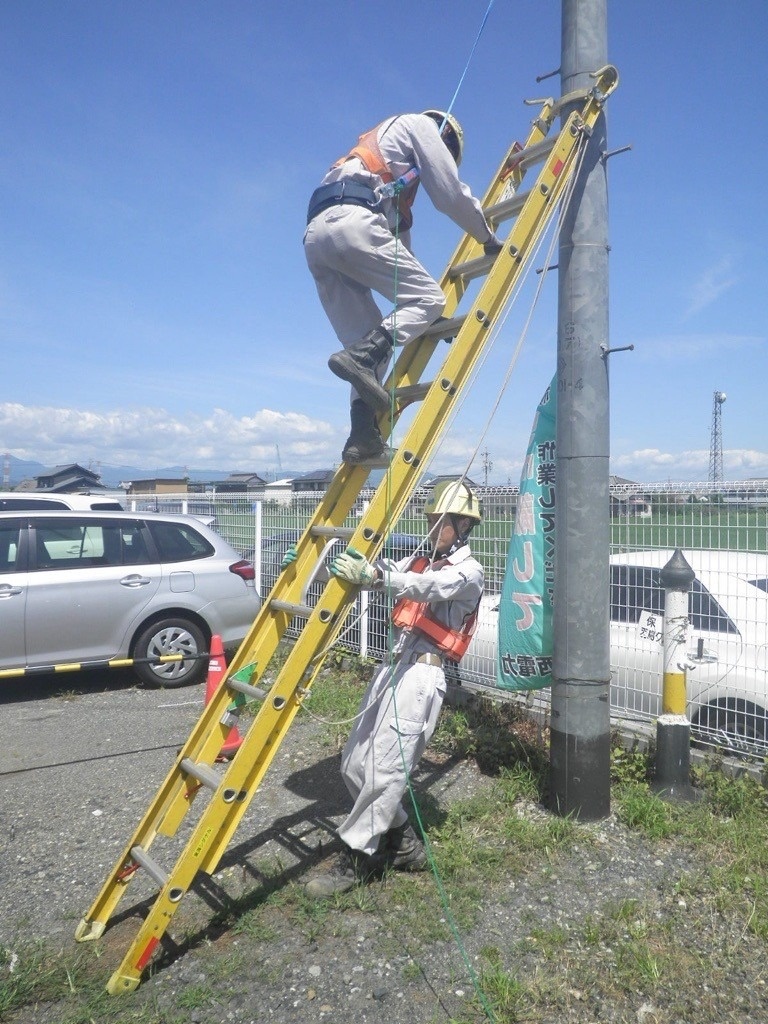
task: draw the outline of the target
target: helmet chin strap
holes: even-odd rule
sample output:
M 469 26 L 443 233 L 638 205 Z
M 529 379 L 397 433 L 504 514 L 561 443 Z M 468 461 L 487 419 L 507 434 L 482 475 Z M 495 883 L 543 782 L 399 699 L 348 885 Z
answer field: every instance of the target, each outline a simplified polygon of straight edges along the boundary
M 466 544 L 474 524 L 471 521 L 465 532 L 461 532 L 458 524 L 461 517 L 454 513 L 446 513 L 445 518 L 449 519 L 456 538 L 448 550 L 442 552 L 433 544 L 432 557 L 438 555 L 442 557 L 447 557 Z

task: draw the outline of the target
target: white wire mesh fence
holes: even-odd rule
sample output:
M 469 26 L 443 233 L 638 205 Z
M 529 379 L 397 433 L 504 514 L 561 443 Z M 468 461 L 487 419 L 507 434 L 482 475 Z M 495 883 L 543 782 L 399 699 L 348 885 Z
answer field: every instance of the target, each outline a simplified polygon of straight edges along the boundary
M 752 748 L 768 742 L 768 480 L 713 484 L 696 482 L 642 485 L 620 480 L 611 485 L 610 628 L 612 710 L 623 717 L 650 722 L 661 713 L 663 608 L 665 600 L 658 573 L 678 547 L 697 575 L 689 599 L 689 624 L 685 655 L 691 722 L 709 738 Z M 162 496 L 127 501 L 131 508 L 186 512 L 207 519 L 244 556 L 254 561 L 262 597 L 268 593 L 276 579 L 283 554 L 299 537 L 316 509 L 320 494 L 286 492 L 268 500 L 245 494 Z M 479 487 L 485 517 L 472 536 L 472 549 L 486 570 L 486 589 L 475 639 L 453 678 L 471 689 L 496 692 L 496 632 L 499 598 L 506 567 L 507 550 L 514 523 L 517 487 Z M 363 594 L 338 643 L 352 650 L 377 659 L 386 656 L 390 641 L 387 610 L 382 597 Z M 418 491 L 387 540 L 388 554 L 397 559 L 414 551 L 424 537 L 423 504 L 427 491 Z M 374 492 L 362 493 L 346 525 L 354 524 Z M 539 691 L 536 701 L 546 706 L 549 691 Z

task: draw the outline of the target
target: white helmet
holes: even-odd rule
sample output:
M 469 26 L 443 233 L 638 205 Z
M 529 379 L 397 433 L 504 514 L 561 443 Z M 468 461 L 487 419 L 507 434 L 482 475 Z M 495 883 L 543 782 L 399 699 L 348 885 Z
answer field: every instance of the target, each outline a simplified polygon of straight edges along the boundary
M 482 517 L 481 505 L 477 497 L 466 484 L 459 480 L 446 480 L 436 484 L 432 493 L 425 503 L 424 508 L 424 515 L 455 515 L 467 517 L 479 523 Z
M 463 143 L 464 135 L 463 130 L 457 119 L 450 113 L 432 109 L 423 111 L 423 114 L 431 118 L 437 123 L 442 139 L 454 158 L 457 167 L 460 165 L 463 153 Z

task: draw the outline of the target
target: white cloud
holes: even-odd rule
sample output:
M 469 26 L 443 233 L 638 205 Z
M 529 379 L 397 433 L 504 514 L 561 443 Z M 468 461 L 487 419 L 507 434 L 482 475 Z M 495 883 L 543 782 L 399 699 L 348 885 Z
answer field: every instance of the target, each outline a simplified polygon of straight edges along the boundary
M 679 452 L 666 452 L 652 448 L 645 448 L 612 456 L 610 465 L 612 474 L 628 477 L 641 482 L 655 482 L 663 479 L 707 481 L 709 469 L 709 449 L 684 450 Z M 753 476 L 757 477 L 768 476 L 768 453 L 753 450 L 727 449 L 723 453 L 724 480 L 738 480 Z
M 700 312 L 714 302 L 737 282 L 737 277 L 732 271 L 733 261 L 730 256 L 724 256 L 717 264 L 706 269 L 694 283 L 691 292 L 689 304 L 684 315 L 686 319 Z
M 667 361 L 697 361 L 711 356 L 721 360 L 727 357 L 743 354 L 765 345 L 765 337 L 752 335 L 677 333 L 637 339 L 635 343 L 635 353 L 638 358 L 657 363 L 662 360 Z
M 215 409 L 206 415 L 178 418 L 159 408 L 119 409 L 103 413 L 70 408 L 25 406 L 17 403 L 0 403 L 0 447 L 17 457 L 49 464 L 90 461 L 150 468 L 165 465 L 184 464 L 196 468 L 234 468 L 257 469 L 275 464 L 278 445 L 282 463 L 293 468 L 313 469 L 338 459 L 338 439 L 329 423 L 298 413 L 262 409 L 249 416 L 237 417 L 223 409 Z

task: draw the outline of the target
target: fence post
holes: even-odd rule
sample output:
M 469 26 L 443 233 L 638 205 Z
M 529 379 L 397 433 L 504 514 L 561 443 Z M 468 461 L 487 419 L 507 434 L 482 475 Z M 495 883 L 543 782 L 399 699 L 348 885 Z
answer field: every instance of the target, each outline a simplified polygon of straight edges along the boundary
M 370 592 L 364 589 L 361 589 L 358 596 L 359 606 L 359 621 L 360 635 L 359 654 L 361 658 L 368 658 L 369 623 L 370 619 L 369 613 L 370 607 Z M 364 499 L 361 505 L 360 518 L 364 516 L 370 505 L 370 499 Z
M 688 596 L 695 574 L 678 547 L 660 573 L 660 580 L 665 592 L 663 646 L 663 672 L 662 713 L 657 722 L 656 776 L 652 788 L 662 799 L 688 801 L 696 799 L 697 795 L 690 783 L 690 744 L 691 726 L 687 714 L 687 699 L 685 653 L 688 624 Z
M 257 593 L 264 598 L 262 580 L 262 545 L 263 523 L 263 501 L 257 500 L 252 503 L 252 508 L 254 515 L 254 555 L 253 559 Z

